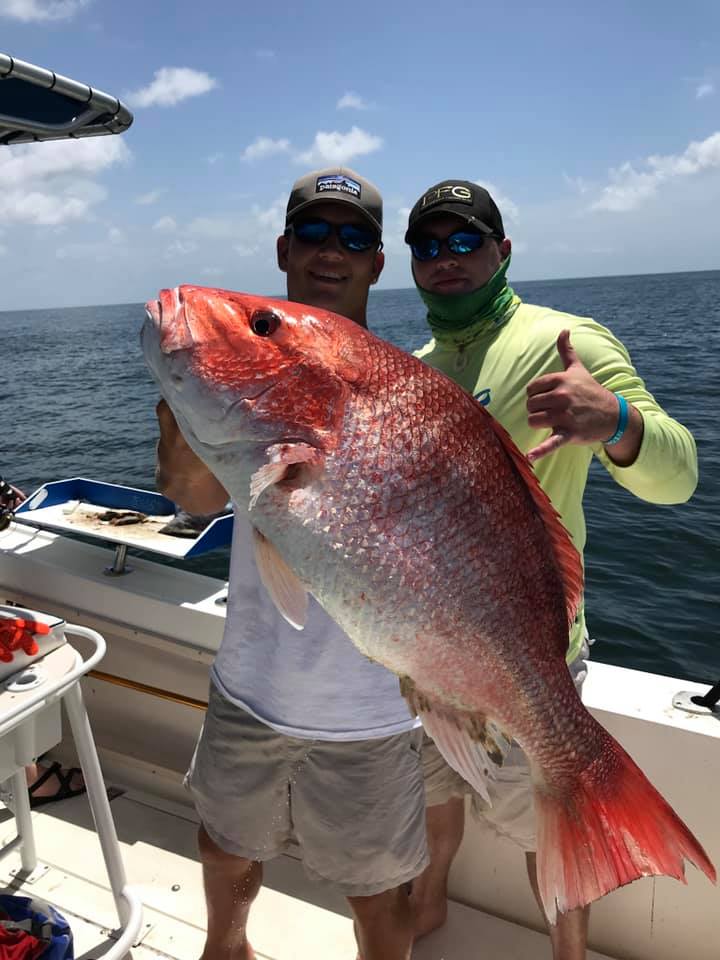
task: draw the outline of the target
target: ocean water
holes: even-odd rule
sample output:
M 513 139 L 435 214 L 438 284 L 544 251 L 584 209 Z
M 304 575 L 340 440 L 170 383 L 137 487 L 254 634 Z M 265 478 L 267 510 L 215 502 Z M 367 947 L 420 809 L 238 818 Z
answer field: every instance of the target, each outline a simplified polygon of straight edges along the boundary
M 720 273 L 712 272 L 515 283 L 515 289 L 525 300 L 592 317 L 611 328 L 627 346 L 635 364 L 658 401 L 693 432 L 700 452 L 700 484 L 688 504 L 661 507 L 641 501 L 614 484 L 601 465 L 593 463 L 584 499 L 588 526 L 586 604 L 595 660 L 714 683 L 720 676 L 720 473 L 718 344 Z M 48 481 L 80 476 L 152 489 L 157 429 L 153 410 L 158 393 L 144 366 L 137 336 L 145 314 L 141 303 L 93 307 L 0 313 L 2 442 L 0 449 L 0 474 L 28 492 Z M 428 340 L 422 307 L 414 290 L 372 291 L 368 320 L 374 332 L 409 350 Z M 183 564 L 191 569 L 225 577 L 228 557 L 225 549 Z

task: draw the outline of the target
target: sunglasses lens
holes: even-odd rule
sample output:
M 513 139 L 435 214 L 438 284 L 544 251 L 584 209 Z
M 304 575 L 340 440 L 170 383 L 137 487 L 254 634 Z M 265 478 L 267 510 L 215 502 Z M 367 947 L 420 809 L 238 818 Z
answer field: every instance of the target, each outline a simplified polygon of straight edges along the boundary
M 377 237 L 373 231 L 359 226 L 346 224 L 339 227 L 338 234 L 342 245 L 351 251 L 357 252 L 366 251 L 378 243 Z
M 465 255 L 473 252 L 481 248 L 485 239 L 481 234 L 468 232 L 458 232 L 447 238 L 447 247 L 455 254 Z
M 431 260 L 438 256 L 440 244 L 436 238 L 424 236 L 418 236 L 410 244 L 413 256 L 421 262 Z
M 298 239 L 305 243 L 316 245 L 320 245 L 326 241 L 331 231 L 330 223 L 320 220 L 305 220 L 294 223 L 292 228 L 294 233 Z

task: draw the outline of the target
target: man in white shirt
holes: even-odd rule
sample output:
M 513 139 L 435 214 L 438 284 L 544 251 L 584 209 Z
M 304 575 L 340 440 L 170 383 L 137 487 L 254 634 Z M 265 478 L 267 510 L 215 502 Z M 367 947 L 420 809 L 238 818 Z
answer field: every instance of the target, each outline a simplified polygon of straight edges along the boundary
M 199 839 L 208 911 L 208 934 L 202 960 L 249 960 L 254 956 L 245 933 L 249 910 L 262 882 L 262 864 L 298 842 L 308 874 L 334 883 L 349 899 L 362 960 L 409 960 L 414 933 L 407 886 L 427 865 L 424 792 L 420 756 L 422 732 L 400 694 L 396 676 L 360 655 L 349 639 L 312 598 L 306 628 L 300 634 L 283 620 L 262 585 L 255 566 L 250 528 L 242 510 L 235 513 L 225 636 L 212 669 L 209 709 L 187 780 L 202 822 Z M 365 327 L 368 292 L 382 271 L 382 199 L 374 186 L 349 168 L 332 168 L 309 173 L 295 182 L 288 202 L 285 233 L 277 240 L 278 267 L 286 273 L 288 299 L 337 312 Z M 166 403 L 159 402 L 158 489 L 191 513 L 213 513 L 227 504 L 228 493 L 187 446 Z

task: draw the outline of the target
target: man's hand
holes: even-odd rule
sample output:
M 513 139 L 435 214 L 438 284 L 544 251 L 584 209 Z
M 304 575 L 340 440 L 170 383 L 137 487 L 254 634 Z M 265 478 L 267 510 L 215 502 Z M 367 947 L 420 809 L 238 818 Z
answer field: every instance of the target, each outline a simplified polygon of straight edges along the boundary
M 161 399 L 155 407 L 160 429 L 160 435 L 157 450 L 156 486 L 163 494 L 192 514 L 210 514 L 222 510 L 229 498 L 224 488 L 192 450 L 181 433 L 174 415 L 165 400 Z
M 563 364 L 563 371 L 541 376 L 527 387 L 528 424 L 534 429 L 551 428 L 552 435 L 528 453 L 528 458 L 532 463 L 569 443 L 584 445 L 600 442 L 611 437 L 618 426 L 619 408 L 617 397 L 595 380 L 581 361 L 570 342 L 570 331 L 562 330 L 557 341 L 557 348 Z M 608 456 L 620 465 L 629 465 L 636 458 L 642 438 L 643 428 L 642 416 L 629 404 L 628 426 L 622 440 L 607 449 Z

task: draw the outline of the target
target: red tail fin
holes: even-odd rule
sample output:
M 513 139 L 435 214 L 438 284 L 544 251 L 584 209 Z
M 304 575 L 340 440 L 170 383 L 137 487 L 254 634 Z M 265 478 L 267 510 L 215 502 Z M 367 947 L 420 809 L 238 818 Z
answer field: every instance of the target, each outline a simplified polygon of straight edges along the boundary
M 706 853 L 689 830 L 628 755 L 609 737 L 608 750 L 583 772 L 571 794 L 540 786 L 535 791 L 538 831 L 537 863 L 539 888 L 548 918 L 554 924 L 557 911 L 564 912 L 583 906 L 619 887 L 643 876 L 666 875 L 685 882 L 684 860 L 688 859 L 715 884 L 716 872 Z

